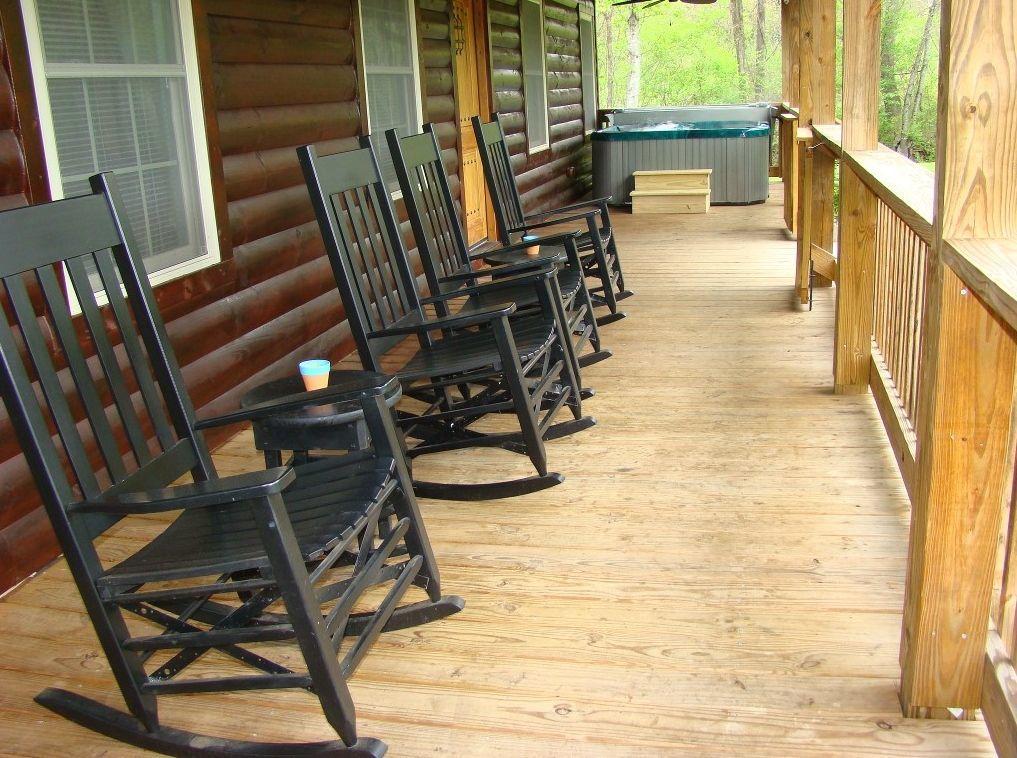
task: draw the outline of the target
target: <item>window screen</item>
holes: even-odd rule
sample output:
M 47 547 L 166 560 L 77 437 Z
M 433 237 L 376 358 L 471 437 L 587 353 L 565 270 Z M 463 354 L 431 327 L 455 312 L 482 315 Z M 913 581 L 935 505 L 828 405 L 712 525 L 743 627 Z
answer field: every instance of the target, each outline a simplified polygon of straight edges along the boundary
M 420 131 L 419 89 L 416 77 L 415 47 L 413 38 L 412 7 L 407 0 L 361 0 L 361 13 L 369 124 L 382 172 L 390 189 L 397 190 L 398 184 L 384 132 L 395 127 L 403 137 Z
M 522 61 L 524 80 L 525 114 L 528 145 L 530 151 L 548 146 L 548 119 L 545 68 L 543 8 L 541 0 L 522 0 L 520 6 L 520 26 Z
M 132 233 L 150 274 L 206 255 L 191 135 L 186 77 L 176 0 L 36 0 L 44 61 L 43 65 L 63 194 L 68 197 L 89 192 L 88 176 L 101 171 L 115 171 Z
M 581 52 L 582 90 L 584 127 L 587 132 L 596 129 L 596 74 L 594 29 L 592 17 L 580 16 L 579 21 L 580 44 Z

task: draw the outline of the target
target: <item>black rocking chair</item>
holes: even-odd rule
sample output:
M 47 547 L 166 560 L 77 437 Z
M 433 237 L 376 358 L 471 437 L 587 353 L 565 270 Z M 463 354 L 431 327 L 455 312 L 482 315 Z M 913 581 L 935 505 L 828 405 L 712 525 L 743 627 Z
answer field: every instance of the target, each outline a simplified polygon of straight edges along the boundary
M 483 288 L 484 279 L 497 278 L 528 271 L 546 264 L 546 259 L 528 260 L 485 268 L 474 268 L 474 261 L 503 252 L 499 249 L 470 254 L 455 205 L 432 124 L 424 124 L 424 133 L 403 138 L 393 129 L 385 132 L 430 291 L 443 294 L 470 287 L 472 292 L 460 312 L 480 309 L 509 300 L 518 306 L 517 316 L 528 318 L 531 312 L 541 306 L 537 293 L 529 283 L 522 283 L 510 289 L 499 287 L 490 292 Z M 571 354 L 578 377 L 581 368 L 611 357 L 611 353 L 601 348 L 601 340 L 574 233 L 545 237 L 527 243 L 565 248 L 567 258 L 556 274 L 563 299 L 559 304 L 559 321 L 573 338 Z M 442 301 L 439 314 L 448 315 L 446 304 Z M 593 353 L 581 354 L 587 344 L 592 345 Z
M 555 303 L 560 301 L 554 264 L 483 285 L 486 293 L 500 286 L 508 290 L 526 282 L 536 291 L 542 308 L 530 318 L 509 320 L 517 306 L 508 300 L 479 309 L 431 318 L 425 310 L 474 293 L 470 287 L 421 298 L 389 196 L 369 138 L 363 136 L 361 149 L 320 157 L 311 145 L 297 149 L 362 365 L 370 371 L 380 371 L 383 356 L 408 337 L 416 337 L 420 349 L 394 373 L 403 381 L 404 395 L 426 406 L 418 413 L 402 412 L 399 422 L 408 438 L 419 441 L 409 449 L 409 456 L 474 447 L 498 447 L 528 456 L 538 475 L 513 480 L 476 484 L 413 481 L 417 495 L 457 500 L 486 500 L 525 494 L 562 483 L 562 475 L 548 472 L 545 442 L 592 426 L 595 420 L 582 416 L 580 387 L 569 352 L 569 342 L 556 318 Z M 479 432 L 469 426 L 490 413 L 515 414 L 519 424 L 519 432 Z M 575 420 L 554 423 L 557 412 L 567 406 Z
M 46 689 L 36 701 L 77 723 L 133 745 L 173 755 L 311 755 L 382 756 L 385 744 L 357 734 L 355 708 L 346 682 L 382 630 L 410 626 L 460 611 L 462 599 L 441 596 L 438 570 L 420 517 L 392 409 L 384 399 L 395 379 L 365 373 L 361 383 L 283 398 L 276 403 L 197 423 L 142 264 L 131 248 L 108 174 L 91 178 L 94 194 L 0 214 L 1 276 L 14 320 L 0 317 L 0 390 L 71 573 L 129 713 L 60 689 Z M 366 422 L 371 444 L 356 453 L 219 478 L 198 429 L 333 402 L 347 404 L 352 423 Z M 339 738 L 313 743 L 261 743 L 201 735 L 160 724 L 157 701 L 160 696 L 294 687 L 312 692 Z M 124 517 L 176 513 L 160 534 L 117 563 L 101 562 L 96 540 Z M 207 666 L 194 676 L 180 675 L 212 650 L 232 660 L 241 673 L 212 676 Z M 298 648 L 303 665 L 294 670 L 264 655 L 286 640 Z M 366 590 L 389 586 L 373 612 L 353 612 Z M 84 318 L 78 330 L 61 283 L 64 267 Z M 422 588 L 428 599 L 399 606 L 412 584 Z M 109 304 L 101 308 L 92 289 L 97 276 Z M 190 472 L 194 484 L 172 484 Z
M 583 257 L 585 274 L 598 280 L 599 284 L 589 290 L 596 304 L 609 307 L 610 314 L 599 318 L 600 325 L 612 323 L 625 317 L 618 309 L 618 302 L 634 294 L 625 288 L 624 278 L 608 207 L 608 198 L 593 199 L 551 210 L 528 215 L 524 212 L 511 164 L 510 155 L 498 114 L 494 114 L 492 121 L 484 125 L 476 115 L 471 120 L 480 151 L 486 182 L 492 202 L 500 240 L 504 245 L 513 242 L 517 237 L 539 229 L 568 223 L 585 222 L 586 228 L 578 237 L 578 248 Z

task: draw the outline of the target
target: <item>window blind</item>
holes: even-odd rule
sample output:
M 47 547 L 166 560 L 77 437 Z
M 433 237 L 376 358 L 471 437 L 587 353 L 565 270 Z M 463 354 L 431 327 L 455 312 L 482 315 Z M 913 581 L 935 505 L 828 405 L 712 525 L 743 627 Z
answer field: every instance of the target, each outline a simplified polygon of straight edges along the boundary
M 133 235 L 150 274 L 206 254 L 200 229 L 200 215 L 186 92 L 186 77 L 175 0 L 36 0 L 44 60 L 44 68 L 63 194 L 71 196 L 89 192 L 88 176 L 101 171 L 114 171 Z
M 419 90 L 417 85 L 412 34 L 413 28 L 409 3 L 405 0 L 364 0 L 361 4 L 361 13 L 369 121 L 374 145 L 386 184 L 393 191 L 398 189 L 398 183 L 387 142 L 384 136 L 385 131 L 396 128 L 403 137 L 419 132 L 418 106 Z
M 546 83 L 544 53 L 544 29 L 543 8 L 541 0 L 522 0 L 520 6 L 520 25 L 521 47 L 524 82 L 525 117 L 528 146 L 530 150 L 546 147 L 549 143 Z

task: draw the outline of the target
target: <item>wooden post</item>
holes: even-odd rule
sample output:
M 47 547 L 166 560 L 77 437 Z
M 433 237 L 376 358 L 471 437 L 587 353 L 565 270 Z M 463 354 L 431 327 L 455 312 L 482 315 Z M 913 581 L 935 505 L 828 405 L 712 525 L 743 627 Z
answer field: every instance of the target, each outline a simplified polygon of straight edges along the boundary
M 797 138 L 798 126 L 798 119 L 789 113 L 781 116 L 780 121 L 782 162 L 784 193 L 784 214 L 785 224 L 793 237 L 797 237 L 798 231 L 798 219 L 799 161 Z
M 901 658 L 901 703 L 905 716 L 944 717 L 949 707 L 971 714 L 980 704 L 989 612 L 1002 509 L 1012 458 L 1009 436 L 1014 403 L 1015 356 L 1014 333 L 979 300 L 943 261 L 943 250 L 953 241 L 984 239 L 1013 240 L 1017 231 L 1017 161 L 1017 71 L 1014 67 L 1017 24 L 1014 0 L 943 0 L 937 148 L 937 202 L 930 262 L 918 416 L 917 479 L 912 512 Z
M 800 42 L 800 123 L 803 127 L 815 124 L 834 124 L 836 119 L 835 96 L 836 40 L 836 3 L 832 0 L 799 0 Z M 810 155 L 812 175 L 810 195 L 798 195 L 803 211 L 810 214 L 810 242 L 833 251 L 833 222 L 834 156 L 824 150 L 814 150 Z M 805 247 L 805 235 L 798 233 L 798 260 L 808 260 L 811 255 L 811 246 Z M 815 282 L 821 286 L 830 285 L 830 281 L 818 275 Z M 799 296 L 801 291 L 799 278 Z
M 838 257 L 838 282 L 834 361 L 834 386 L 837 394 L 861 393 L 867 390 L 869 382 L 874 286 L 874 252 L 877 211 L 876 197 L 846 162 L 842 160 Z M 870 150 L 878 147 L 878 111 L 879 105 L 881 0 L 856 0 L 845 3 L 843 20 L 842 151 Z
M 794 141 L 797 157 L 796 164 L 798 173 L 797 178 L 796 209 L 796 229 L 797 251 L 795 289 L 801 303 L 807 303 L 809 296 L 809 279 L 811 271 L 811 248 L 813 240 L 813 225 L 815 218 L 813 211 L 814 175 L 814 158 L 815 150 L 810 149 L 812 141 L 811 130 L 799 127 Z
M 800 0 L 783 0 L 781 7 L 782 75 L 782 98 L 784 102 L 793 107 L 798 107 L 800 100 L 800 58 L 799 41 L 800 31 L 799 10 Z

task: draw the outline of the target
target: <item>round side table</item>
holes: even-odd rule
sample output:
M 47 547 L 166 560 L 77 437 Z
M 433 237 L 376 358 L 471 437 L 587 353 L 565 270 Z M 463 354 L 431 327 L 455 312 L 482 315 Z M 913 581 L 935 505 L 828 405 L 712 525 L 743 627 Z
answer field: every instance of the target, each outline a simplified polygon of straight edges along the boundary
M 267 468 L 282 466 L 282 450 L 293 451 L 295 463 L 303 462 L 310 450 L 349 451 L 364 448 L 369 442 L 361 408 L 357 402 L 346 402 L 307 407 L 254 420 L 252 424 L 256 449 L 263 451 Z M 387 406 L 394 407 L 401 395 L 401 385 L 395 377 L 373 372 L 357 370 L 333 370 L 329 376 L 329 386 L 351 392 L 382 389 Z M 245 394 L 240 401 L 241 407 L 246 409 L 303 393 L 305 389 L 301 377 L 296 374 L 258 386 Z

